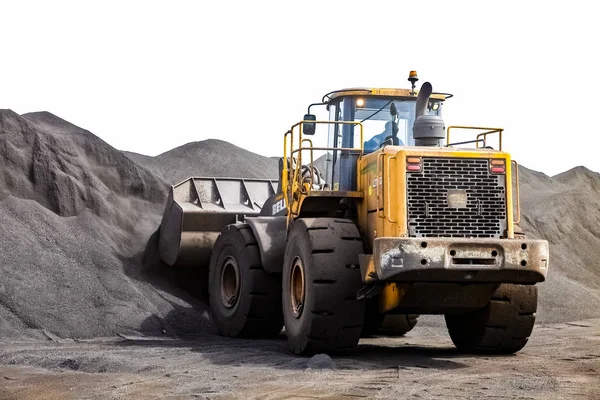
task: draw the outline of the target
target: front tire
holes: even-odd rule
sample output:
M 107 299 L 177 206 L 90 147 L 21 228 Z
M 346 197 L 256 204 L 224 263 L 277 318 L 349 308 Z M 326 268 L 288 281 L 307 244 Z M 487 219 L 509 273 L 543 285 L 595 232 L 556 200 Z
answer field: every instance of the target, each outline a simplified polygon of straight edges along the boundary
M 313 354 L 319 352 L 330 352 L 356 347 L 361 335 L 365 304 L 364 300 L 356 300 L 356 294 L 362 284 L 357 255 L 363 252 L 362 241 L 357 229 L 352 221 L 329 218 L 296 219 L 289 235 L 284 259 L 282 300 L 286 334 L 291 351 L 297 354 Z
M 537 286 L 502 284 L 495 292 L 487 306 L 479 310 L 463 314 L 449 314 L 445 316 L 448 329 L 451 339 L 459 350 L 472 353 L 512 354 L 521 350 L 527 343 L 533 329 L 535 321 L 535 314 L 537 310 Z
M 227 225 L 216 240 L 211 257 L 209 275 L 209 299 L 212 318 L 220 335 L 231 337 L 274 337 L 280 333 L 283 325 L 283 318 L 281 304 L 281 277 L 267 274 L 262 267 L 259 249 L 251 228 L 246 224 Z

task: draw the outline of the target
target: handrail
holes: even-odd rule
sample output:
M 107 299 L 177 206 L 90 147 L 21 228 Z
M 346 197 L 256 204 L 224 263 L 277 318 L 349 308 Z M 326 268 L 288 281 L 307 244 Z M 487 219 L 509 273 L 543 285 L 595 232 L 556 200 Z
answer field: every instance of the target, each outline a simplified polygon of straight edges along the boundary
M 293 192 L 296 186 L 301 186 L 301 181 L 302 153 L 305 149 L 311 151 L 311 181 L 314 181 L 313 160 L 313 150 L 345 151 L 358 153 L 362 155 L 364 151 L 363 147 L 364 137 L 364 127 L 360 121 L 322 121 L 302 120 L 291 127 L 284 135 L 284 160 L 286 160 L 286 165 L 284 165 L 286 178 L 282 183 L 284 193 L 287 193 L 291 183 Z M 358 125 L 360 128 L 360 147 L 348 148 L 322 147 L 314 147 L 311 141 L 303 138 L 303 126 L 305 123 L 326 124 L 335 124 Z M 292 163 L 294 154 L 298 154 L 296 165 L 290 165 L 293 169 L 293 175 L 287 168 L 287 158 L 289 154 Z M 299 127 L 299 137 L 298 139 L 299 147 L 295 149 L 294 130 Z M 287 138 L 289 134 L 290 147 L 288 151 L 287 142 Z M 309 144 L 309 147 L 302 146 L 307 140 Z M 288 203 L 294 201 L 291 197 L 286 205 L 289 206 Z M 299 192 L 305 192 L 301 187 Z
M 288 211 L 288 221 L 299 213 L 299 204 L 302 195 L 306 195 L 308 191 L 313 189 L 314 177 L 314 150 L 345 151 L 359 153 L 361 157 L 364 152 L 363 146 L 364 140 L 364 127 L 360 121 L 323 121 L 303 120 L 291 126 L 291 127 L 284 135 L 284 163 L 282 185 L 282 189 Z M 304 123 L 317 124 L 334 124 L 358 125 L 360 134 L 360 147 L 350 148 L 320 147 L 314 147 L 311 140 L 303 138 Z M 302 152 L 306 150 L 310 151 L 310 167 L 311 171 L 310 178 L 310 183 L 302 183 Z M 298 139 L 294 141 L 294 130 L 298 127 Z M 290 159 L 290 164 L 288 169 L 288 154 Z M 289 137 L 289 150 L 287 145 L 288 135 Z M 309 147 L 304 147 L 304 143 L 308 143 Z M 298 148 L 294 148 L 297 141 Z M 298 158 L 294 161 L 294 155 Z
M 460 142 L 456 142 L 446 145 L 448 146 L 446 147 L 451 146 L 466 144 L 477 143 L 477 149 L 478 147 L 478 142 L 483 142 L 485 148 L 485 140 L 483 139 L 474 139 L 476 140 L 471 140 Z
M 308 148 L 310 151 L 310 186 L 311 188 L 314 183 L 314 172 L 313 163 L 314 159 L 313 154 L 313 150 L 314 150 L 311 139 L 306 138 L 302 140 L 300 144 L 299 150 L 305 148 L 301 146 L 304 142 L 308 142 L 310 147 Z M 303 185 L 301 186 L 301 192 L 305 193 Z
M 500 134 L 499 139 L 499 150 L 501 150 L 502 146 L 502 130 L 492 130 L 494 131 L 489 131 L 481 133 L 476 136 L 476 147 L 479 148 L 479 142 L 481 141 L 480 137 L 483 137 L 483 141 L 484 145 L 485 146 L 487 138 L 487 135 L 497 132 L 501 133 Z
M 385 152 L 380 152 L 377 156 L 377 173 L 376 177 L 377 181 L 376 188 L 376 202 L 377 210 L 376 210 L 378 219 L 379 218 L 385 218 L 385 210 L 383 210 L 383 207 L 380 207 L 380 187 L 383 186 L 379 184 L 380 174 L 379 176 L 380 169 L 379 171 L 380 159 L 385 156 Z M 381 162 L 382 167 L 381 171 L 383 176 L 384 165 L 384 162 Z M 380 209 L 382 209 L 382 214 L 380 214 Z
M 293 135 L 292 131 L 288 130 L 284 135 L 284 147 L 283 145 L 284 150 L 283 165 L 281 181 L 282 179 L 282 191 L 285 203 L 287 209 L 290 210 L 289 200 L 287 194 L 287 189 L 289 186 L 289 175 L 287 159 L 287 135 Z M 290 147 L 291 145 L 291 138 L 290 140 Z
M 499 151 L 503 150 L 502 149 L 502 140 L 503 128 L 498 128 L 482 127 L 470 126 L 455 125 L 447 127 L 446 142 L 446 147 L 457 144 L 463 144 L 466 142 L 454 143 L 450 143 L 450 133 L 451 129 L 460 129 L 483 130 L 488 131 L 477 134 L 475 142 L 476 144 L 476 148 L 479 148 L 480 137 L 483 136 L 484 146 L 487 139 L 487 135 L 498 132 L 499 136 Z
M 390 160 L 393 159 L 395 160 L 397 158 L 394 156 L 389 156 L 386 161 L 387 173 L 384 169 L 384 173 L 386 173 L 386 181 L 387 185 L 385 193 L 386 199 L 386 208 L 388 209 L 386 217 L 391 224 L 395 223 L 397 222 L 391 219 L 391 195 L 390 193 L 392 185 L 391 186 Z M 386 214 L 385 209 L 383 214 Z
M 517 216 L 518 216 L 516 221 L 513 221 L 513 224 L 517 224 L 520 223 L 521 216 L 520 205 L 520 201 L 519 180 L 519 173 L 518 164 L 515 160 L 511 160 L 511 165 L 513 162 L 516 170 L 516 174 L 514 174 L 516 178 L 516 204 Z
M 345 148 L 325 147 L 299 147 L 291 152 L 291 154 L 293 154 L 303 150 L 327 150 L 342 151 L 355 152 L 359 152 L 362 150 L 359 148 Z M 303 139 L 303 141 L 306 140 L 310 140 L 308 139 Z

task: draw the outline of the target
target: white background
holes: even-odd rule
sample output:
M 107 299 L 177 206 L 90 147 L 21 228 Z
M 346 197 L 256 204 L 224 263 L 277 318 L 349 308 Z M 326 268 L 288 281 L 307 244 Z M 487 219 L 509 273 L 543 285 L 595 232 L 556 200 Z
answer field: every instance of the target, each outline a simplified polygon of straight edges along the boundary
M 507 1 L 329 1 L 19 1 L 0 1 L 0 108 L 10 108 L 19 114 L 45 110 L 89 130 L 117 148 L 153 156 L 192 141 L 219 138 L 268 157 L 282 154 L 282 134 L 305 114 L 308 103 L 318 102 L 327 91 L 348 87 L 409 87 L 408 72 L 417 69 L 421 82 L 430 81 L 436 91 L 454 93 L 445 108 L 445 124 L 498 126 L 505 128 L 505 147 L 524 166 L 553 175 L 579 165 L 600 171 L 597 143 L 599 132 L 596 102 L 600 89 L 598 53 L 599 25 L 593 1 Z

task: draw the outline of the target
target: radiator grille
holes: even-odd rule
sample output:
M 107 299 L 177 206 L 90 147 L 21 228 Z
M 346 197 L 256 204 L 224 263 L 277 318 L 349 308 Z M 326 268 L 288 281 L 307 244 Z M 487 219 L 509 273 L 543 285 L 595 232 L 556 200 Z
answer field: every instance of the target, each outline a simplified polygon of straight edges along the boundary
M 506 210 L 505 175 L 496 175 L 489 173 L 488 159 L 442 158 L 424 158 L 422 173 L 407 173 L 408 228 L 411 237 L 464 237 L 499 238 L 503 236 L 506 228 Z M 457 193 L 463 200 L 466 192 L 466 204 L 459 204 L 457 209 L 449 206 L 448 192 Z M 457 206 L 456 202 L 450 205 Z

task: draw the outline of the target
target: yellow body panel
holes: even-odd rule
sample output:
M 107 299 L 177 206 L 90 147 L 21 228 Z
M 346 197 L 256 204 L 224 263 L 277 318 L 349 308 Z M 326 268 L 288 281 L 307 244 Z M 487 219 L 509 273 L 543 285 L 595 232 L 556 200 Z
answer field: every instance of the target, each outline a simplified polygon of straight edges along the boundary
M 401 300 L 404 295 L 406 290 L 402 287 L 396 283 L 387 283 L 384 287 L 379 297 L 379 312 L 383 313 L 392 310 L 398 306 Z
M 358 228 L 362 235 L 366 236 L 366 243 L 373 243 L 374 239 L 380 237 L 408 237 L 406 185 L 406 158 L 410 156 L 425 157 L 504 159 L 506 168 L 505 176 L 506 182 L 505 186 L 507 211 L 507 238 L 514 238 L 511 163 L 510 155 L 505 152 L 493 151 L 485 149 L 463 149 L 432 147 L 409 147 L 387 146 L 380 151 L 365 155 L 361 159 L 358 164 L 359 189 L 363 191 L 363 198 L 358 201 Z M 392 283 L 385 286 L 380 296 L 379 305 L 379 312 L 386 312 L 396 307 L 402 298 L 404 291 Z

